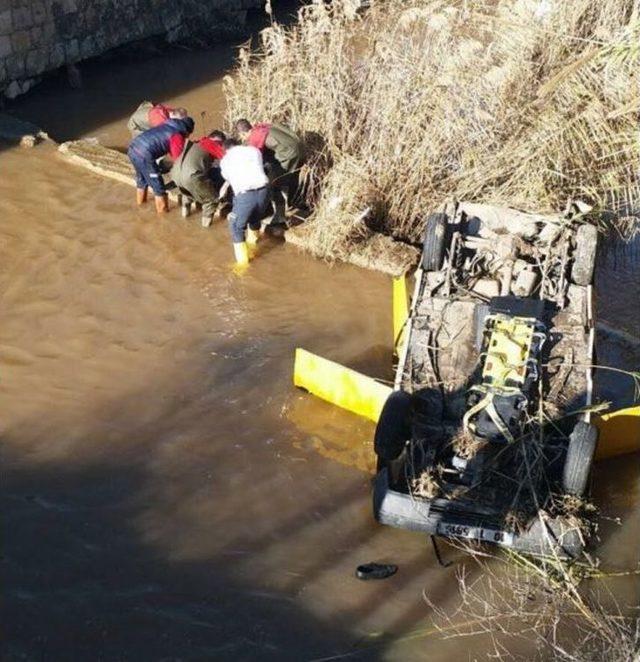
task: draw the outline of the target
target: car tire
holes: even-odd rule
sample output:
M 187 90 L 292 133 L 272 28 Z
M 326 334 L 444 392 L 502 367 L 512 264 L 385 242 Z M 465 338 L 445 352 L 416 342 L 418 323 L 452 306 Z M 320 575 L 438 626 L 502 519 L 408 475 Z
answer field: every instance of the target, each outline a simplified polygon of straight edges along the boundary
M 410 394 L 404 391 L 393 391 L 386 400 L 378 421 L 374 437 L 374 449 L 379 461 L 378 465 L 394 460 L 401 454 L 406 442 L 411 437 L 411 411 L 412 399 Z
M 597 242 L 598 236 L 597 228 L 593 225 L 588 223 L 580 226 L 575 234 L 576 245 L 573 258 L 573 264 L 571 272 L 571 280 L 576 284 L 582 286 L 586 286 L 592 283 L 596 258 Z
M 423 249 L 421 261 L 421 266 L 424 271 L 436 271 L 441 268 L 444 258 L 448 219 L 446 213 L 440 212 L 438 213 L 430 214 L 427 219 L 423 244 Z
M 563 470 L 562 485 L 564 492 L 576 496 L 581 496 L 585 493 L 598 438 L 598 429 L 593 425 L 580 420 L 576 425 L 571 433 Z

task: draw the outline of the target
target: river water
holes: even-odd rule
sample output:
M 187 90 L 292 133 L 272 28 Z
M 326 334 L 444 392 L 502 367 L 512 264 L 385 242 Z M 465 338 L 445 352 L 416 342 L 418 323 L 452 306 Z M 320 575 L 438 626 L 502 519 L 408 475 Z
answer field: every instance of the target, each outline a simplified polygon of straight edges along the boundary
M 338 659 L 432 660 L 471 659 L 483 653 L 483 639 L 445 641 L 432 634 L 423 590 L 445 610 L 456 607 L 455 566 L 441 569 L 422 536 L 375 525 L 370 506 L 373 425 L 292 388 L 293 349 L 300 346 L 384 379 L 391 377 L 391 286 L 387 277 L 343 264 L 331 268 L 271 239 L 245 275 L 235 275 L 226 227 L 200 228 L 198 216 L 183 221 L 176 210 L 159 220 L 151 207 L 136 210 L 132 188 L 98 177 L 59 160 L 52 145 L 32 149 L 6 148 L 0 153 L 1 324 L 0 333 L 0 432 L 3 444 L 5 650 L 7 659 L 86 660 L 293 660 Z M 71 90 L 54 78 L 14 105 L 12 111 L 46 129 L 55 140 L 94 136 L 109 145 L 126 146 L 126 118 L 143 97 L 189 107 L 197 121 L 197 132 L 219 124 L 222 106 L 220 78 L 232 55 L 228 47 L 200 53 L 174 52 L 135 62 L 119 60 L 85 66 L 83 90 Z M 638 455 L 600 463 L 594 475 L 595 497 L 607 517 L 601 529 L 600 552 L 608 569 L 624 570 L 637 565 L 640 505 Z M 398 563 L 399 574 L 383 583 L 360 582 L 353 577 L 356 564 L 373 560 Z M 620 365 L 640 367 L 638 351 L 607 335 L 601 355 Z M 638 582 L 626 577 L 609 585 L 622 604 L 637 604 Z M 603 393 L 623 403 L 631 398 L 630 386 L 619 378 L 602 380 Z M 614 305 L 601 300 L 609 324 L 622 324 L 633 335 L 621 296 Z M 602 278 L 626 278 L 608 264 Z M 444 556 L 461 564 L 463 555 L 448 549 Z

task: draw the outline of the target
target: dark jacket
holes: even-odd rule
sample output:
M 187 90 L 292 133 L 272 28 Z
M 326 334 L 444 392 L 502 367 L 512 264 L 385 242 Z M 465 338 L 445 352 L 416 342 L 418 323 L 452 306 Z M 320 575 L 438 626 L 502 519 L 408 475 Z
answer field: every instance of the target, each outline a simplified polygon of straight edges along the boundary
M 158 159 L 166 155 L 170 150 L 170 144 L 172 136 L 179 134 L 183 136 L 189 135 L 193 131 L 194 123 L 190 117 L 183 119 L 169 119 L 163 124 L 148 130 L 140 134 L 131 141 L 129 149 L 139 155 L 154 160 Z
M 189 180 L 193 177 L 208 177 L 214 165 L 214 158 L 196 142 L 187 141 L 182 153 L 179 158 L 175 160 L 171 172 L 170 177 L 177 185 L 189 189 Z
M 276 123 L 272 125 L 265 142 L 265 147 L 273 151 L 276 159 L 280 164 L 285 172 L 290 172 L 298 168 L 302 159 L 302 145 L 298 136 L 290 129 L 284 125 Z

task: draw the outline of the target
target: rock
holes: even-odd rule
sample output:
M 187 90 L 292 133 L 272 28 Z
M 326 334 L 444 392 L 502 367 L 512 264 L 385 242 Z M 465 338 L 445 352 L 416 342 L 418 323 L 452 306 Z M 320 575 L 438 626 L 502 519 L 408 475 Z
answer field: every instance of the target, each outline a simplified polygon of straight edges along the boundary
M 12 13 L 10 9 L 0 12 L 0 35 L 7 35 L 11 33 L 13 29 L 12 20 Z
M 21 30 L 13 33 L 11 39 L 14 51 L 18 53 L 22 53 L 29 50 L 31 47 L 31 41 L 30 32 L 27 30 Z
M 69 64 L 67 67 L 67 75 L 69 84 L 72 89 L 80 89 L 82 86 L 82 78 L 81 73 L 77 65 L 73 64 Z
M 11 37 L 7 35 L 0 35 L 0 58 L 4 58 L 8 56 L 8 55 L 12 53 L 12 46 Z
M 41 73 L 46 67 L 47 61 L 46 54 L 43 49 L 38 48 L 29 52 L 27 55 L 26 64 L 26 69 L 28 73 L 35 74 Z
M 65 54 L 63 44 L 58 43 L 53 46 L 50 52 L 49 57 L 50 68 L 54 69 L 62 66 L 65 60 Z
M 36 85 L 40 80 L 39 78 L 30 78 L 21 81 L 20 84 L 21 94 L 24 94 Z
M 21 54 L 13 54 L 5 59 L 5 65 L 7 74 L 7 78 L 12 79 L 23 77 L 25 74 L 25 57 Z
M 21 86 L 17 81 L 13 80 L 5 90 L 4 93 L 7 98 L 12 99 L 16 98 L 21 92 Z
M 37 142 L 37 137 L 33 135 L 24 135 L 20 140 L 20 146 L 22 147 L 31 148 L 35 146 Z
M 80 51 L 78 41 L 76 38 L 67 42 L 65 46 L 66 58 L 68 62 L 73 62 L 77 61 L 80 57 Z
M 82 58 L 88 58 L 92 56 L 96 52 L 94 40 L 91 36 L 87 36 L 82 42 L 80 49 L 80 51 Z
M 26 28 L 30 28 L 33 24 L 33 18 L 30 7 L 27 5 L 21 7 L 13 9 L 13 30 L 20 30 Z
M 420 251 L 414 247 L 379 233 L 371 232 L 367 236 L 357 243 L 351 246 L 345 261 L 360 267 L 388 274 L 396 278 L 411 271 L 417 264 L 420 256 Z M 299 248 L 317 255 L 314 242 L 313 234 L 306 223 L 287 229 L 285 236 L 287 242 Z
M 30 39 L 32 44 L 39 45 L 43 43 L 42 38 L 43 31 L 41 27 L 36 26 L 31 28 L 30 33 Z
M 42 0 L 32 0 L 31 5 L 33 16 L 34 24 L 38 25 L 45 22 L 47 18 L 47 10 L 45 2 Z

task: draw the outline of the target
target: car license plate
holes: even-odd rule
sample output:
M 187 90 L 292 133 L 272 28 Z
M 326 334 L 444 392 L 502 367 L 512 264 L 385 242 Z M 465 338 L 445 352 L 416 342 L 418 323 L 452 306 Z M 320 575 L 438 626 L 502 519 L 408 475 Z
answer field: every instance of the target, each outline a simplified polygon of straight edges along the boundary
M 493 529 L 441 522 L 438 525 L 437 533 L 442 536 L 468 539 L 499 544 L 509 546 L 513 544 L 513 534 L 509 532 Z

